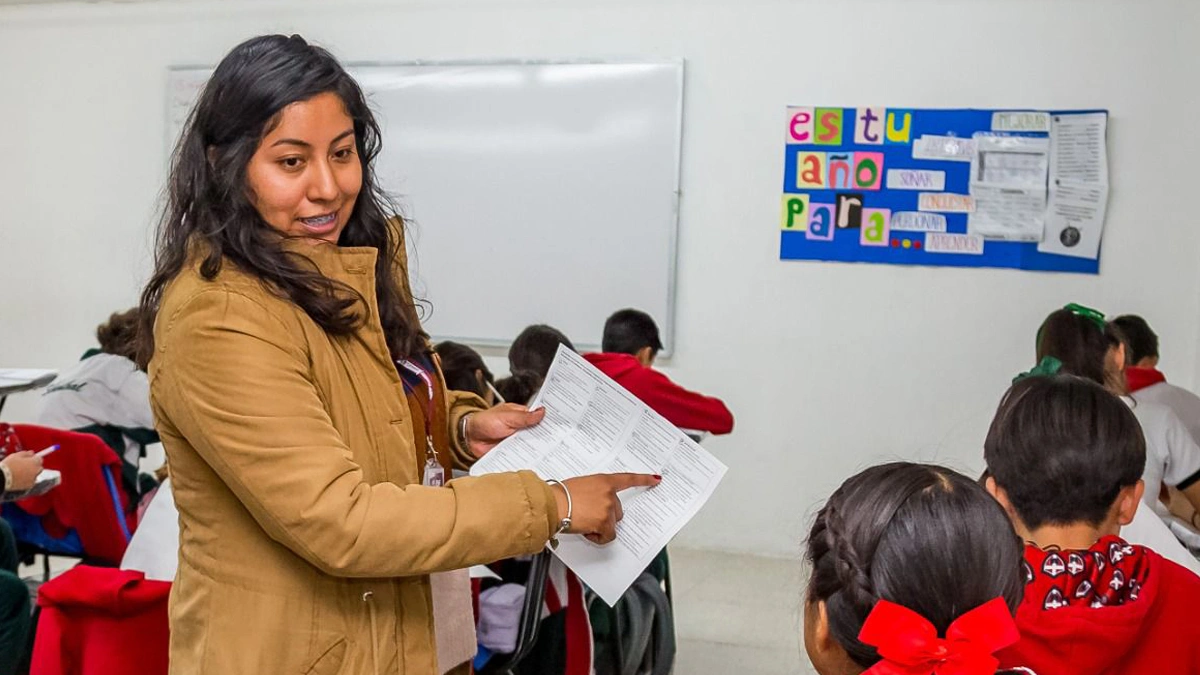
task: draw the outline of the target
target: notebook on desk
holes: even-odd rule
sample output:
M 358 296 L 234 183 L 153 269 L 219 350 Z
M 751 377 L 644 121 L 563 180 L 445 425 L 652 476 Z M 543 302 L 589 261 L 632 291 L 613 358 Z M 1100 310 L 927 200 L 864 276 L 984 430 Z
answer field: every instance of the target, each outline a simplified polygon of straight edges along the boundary
M 33 486 L 26 490 L 10 490 L 0 493 L 0 502 L 11 502 L 26 498 L 44 495 L 52 489 L 61 484 L 61 473 L 53 469 L 43 469 L 36 478 Z

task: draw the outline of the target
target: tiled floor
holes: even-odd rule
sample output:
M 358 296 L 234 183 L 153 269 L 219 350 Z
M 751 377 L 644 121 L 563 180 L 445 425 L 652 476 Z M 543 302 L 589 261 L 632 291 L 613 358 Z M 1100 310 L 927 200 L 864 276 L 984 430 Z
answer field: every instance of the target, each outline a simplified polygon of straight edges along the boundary
M 800 638 L 801 603 L 804 571 L 801 561 L 672 548 L 670 550 L 678 642 L 678 654 L 674 675 L 797 675 L 810 673 Z

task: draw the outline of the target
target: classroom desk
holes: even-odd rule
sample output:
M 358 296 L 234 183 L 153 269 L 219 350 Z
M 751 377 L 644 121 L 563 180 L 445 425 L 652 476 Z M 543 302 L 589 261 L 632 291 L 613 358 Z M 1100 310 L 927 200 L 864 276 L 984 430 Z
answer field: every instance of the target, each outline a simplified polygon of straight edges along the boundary
M 40 388 L 46 386 L 57 377 L 57 372 L 52 370 L 24 369 L 0 369 L 0 413 L 9 395 Z

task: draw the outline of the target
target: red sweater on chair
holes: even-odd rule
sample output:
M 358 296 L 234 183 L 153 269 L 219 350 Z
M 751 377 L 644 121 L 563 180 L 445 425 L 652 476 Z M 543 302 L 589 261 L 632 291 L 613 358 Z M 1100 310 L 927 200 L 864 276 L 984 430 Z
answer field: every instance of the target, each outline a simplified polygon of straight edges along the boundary
M 70 529 L 76 530 L 87 555 L 114 564 L 119 564 L 127 547 L 129 534 L 135 529 L 136 513 L 130 512 L 130 503 L 121 483 L 121 458 L 97 436 L 31 425 L 14 425 L 17 436 L 27 450 L 38 451 L 57 443 L 61 449 L 44 457 L 44 468 L 59 470 L 62 475 L 62 484 L 43 495 L 17 501 L 16 505 L 28 514 L 41 517 L 46 533 L 59 539 Z M 126 514 L 126 532 L 122 530 L 108 485 L 104 477 L 106 470 L 112 480 L 120 505 L 120 510 Z
M 169 625 L 168 612 L 169 582 L 146 580 L 142 572 L 84 566 L 79 566 L 42 585 L 39 591 L 38 603 L 42 610 L 37 630 L 30 675 L 166 675 L 168 670 Z

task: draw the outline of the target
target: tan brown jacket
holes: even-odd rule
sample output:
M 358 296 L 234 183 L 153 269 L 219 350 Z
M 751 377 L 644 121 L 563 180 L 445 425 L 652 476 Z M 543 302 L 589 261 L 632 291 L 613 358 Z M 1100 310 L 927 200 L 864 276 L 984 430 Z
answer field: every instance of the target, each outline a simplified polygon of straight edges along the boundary
M 551 489 L 530 471 L 460 479 L 443 488 L 421 487 L 412 416 L 376 315 L 374 285 L 375 250 L 298 242 L 287 247 L 310 258 L 326 276 L 348 283 L 370 302 L 370 317 L 352 337 L 332 338 L 295 305 L 268 292 L 259 281 L 227 262 L 215 280 L 205 281 L 191 264 L 165 290 L 155 328 L 156 350 L 149 369 L 153 410 L 169 460 L 180 519 L 180 565 L 171 598 L 171 673 L 175 675 L 361 674 L 429 675 L 436 671 L 429 574 L 537 551 L 544 546 L 558 518 Z M 453 430 L 460 416 L 483 405 L 472 395 L 448 391 L 444 418 Z M 472 457 L 454 444 L 455 463 L 466 466 Z

